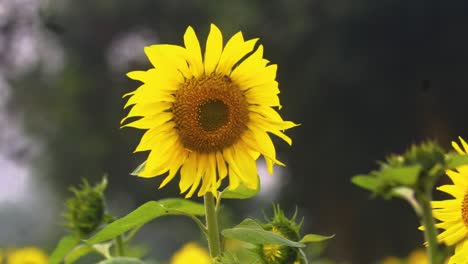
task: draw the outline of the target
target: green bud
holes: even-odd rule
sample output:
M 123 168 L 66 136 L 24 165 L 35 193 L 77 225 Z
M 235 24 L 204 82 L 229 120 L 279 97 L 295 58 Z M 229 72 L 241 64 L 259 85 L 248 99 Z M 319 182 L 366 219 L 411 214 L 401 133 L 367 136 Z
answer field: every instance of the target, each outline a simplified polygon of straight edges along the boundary
M 291 219 L 287 218 L 284 213 L 278 205 L 273 207 L 274 216 L 267 224 L 263 225 L 263 228 L 268 231 L 269 231 L 293 241 L 299 241 L 300 239 L 299 231 L 300 231 L 302 224 L 302 220 L 300 224 L 296 224 L 297 210 Z M 298 250 L 295 248 L 282 245 L 270 244 L 260 245 L 260 254 L 263 260 L 267 264 L 283 264 L 287 263 L 289 264 L 298 263 L 299 257 Z
M 445 162 L 445 151 L 439 145 L 434 142 L 430 141 L 426 141 L 418 145 L 412 145 L 409 150 L 406 151 L 403 155 L 403 165 L 409 166 L 414 165 L 421 165 L 422 167 L 423 174 L 428 174 L 429 171 L 437 165 L 439 164 L 443 166 Z
M 107 180 L 104 176 L 102 182 L 92 187 L 85 179 L 79 188 L 71 187 L 70 191 L 74 193 L 74 197 L 68 199 L 65 203 L 68 210 L 64 215 L 68 221 L 66 224 L 72 231 L 82 238 L 86 238 L 100 226 L 104 222 L 105 216 L 105 212 L 104 191 L 107 186 Z

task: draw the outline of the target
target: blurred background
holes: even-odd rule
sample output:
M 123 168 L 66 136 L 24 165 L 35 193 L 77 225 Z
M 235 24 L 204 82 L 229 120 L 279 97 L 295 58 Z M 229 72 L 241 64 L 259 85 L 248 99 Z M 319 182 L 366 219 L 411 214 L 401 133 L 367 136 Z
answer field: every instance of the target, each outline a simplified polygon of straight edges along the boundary
M 182 36 L 187 26 L 192 25 L 204 43 L 211 22 L 220 26 L 226 39 L 240 29 L 246 38 L 260 37 L 268 59 L 277 64 L 284 118 L 303 125 L 287 132 L 294 139 L 292 148 L 280 141 L 276 143 L 279 159 L 287 164 L 287 168 L 276 168 L 275 176 L 268 176 L 263 163 L 259 162 L 263 191 L 257 198 L 246 201 L 228 201 L 226 213 L 232 215 L 232 225 L 247 216 L 260 217 L 260 208 L 270 215 L 272 202 L 278 202 L 291 215 L 296 205 L 305 219 L 304 231 L 327 235 L 336 234 L 322 254 L 340 263 L 373 263 L 387 255 L 405 256 L 413 249 L 422 245 L 422 233 L 416 229 L 419 224 L 410 207 L 402 201 L 370 200 L 369 193 L 350 184 L 350 176 L 376 169 L 376 161 L 393 152 L 400 153 L 410 145 L 428 138 L 436 140 L 447 149 L 458 135 L 468 137 L 467 107 L 468 89 L 468 72 L 467 1 L 405 0 L 293 0 L 220 1 L 216 0 L 127 1 L 107 0 L 0 0 L 0 248 L 36 245 L 50 252 L 66 230 L 62 224 L 63 201 L 71 195 L 67 187 L 80 183 L 83 177 L 97 183 L 105 173 L 109 180 L 107 202 L 113 215 L 123 216 L 144 202 L 179 195 L 176 180 L 161 191 L 156 190 L 161 178 L 141 179 L 128 175 L 147 156 L 131 154 L 143 132 L 132 129 L 119 129 L 119 121 L 124 115 L 122 95 L 139 85 L 125 76 L 125 72 L 151 67 L 142 50 L 145 45 L 160 43 L 182 44 Z M 187 240 L 203 241 L 196 227 L 190 220 L 169 217 L 159 219 L 144 227 L 135 240 L 147 245 L 153 258 L 166 259 Z M 175 237 L 170 230 L 179 230 Z

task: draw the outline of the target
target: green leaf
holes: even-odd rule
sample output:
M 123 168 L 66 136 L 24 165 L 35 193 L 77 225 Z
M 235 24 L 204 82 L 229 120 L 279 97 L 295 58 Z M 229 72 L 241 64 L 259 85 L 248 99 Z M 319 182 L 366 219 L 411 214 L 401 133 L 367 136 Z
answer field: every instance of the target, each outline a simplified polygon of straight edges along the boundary
M 305 247 L 305 244 L 293 241 L 276 234 L 272 232 L 264 230 L 255 220 L 249 219 L 245 219 L 243 222 L 231 229 L 226 229 L 221 232 L 224 237 L 239 240 L 253 244 L 273 244 L 284 245 L 292 247 Z
M 459 155 L 461 154 L 449 153 L 451 154 L 447 155 L 447 159 L 446 164 L 447 164 L 446 168 L 449 169 L 454 169 L 460 166 L 464 165 L 468 165 L 468 155 Z
M 324 236 L 313 234 L 307 234 L 298 242 L 303 243 L 319 242 L 333 238 L 335 235 L 328 236 Z
M 351 181 L 356 185 L 364 189 L 366 189 L 372 191 L 376 191 L 380 180 L 372 176 L 362 175 L 356 175 L 358 176 L 354 176 Z
M 144 262 L 140 260 L 135 258 L 123 257 L 117 257 L 115 258 L 108 259 L 100 262 L 97 264 L 145 264 Z
M 199 203 L 198 203 L 188 200 L 180 198 L 170 198 L 166 199 L 160 200 L 157 202 L 162 206 L 169 209 L 174 210 L 176 210 L 187 214 L 194 215 L 203 216 L 205 213 L 204 205 Z
M 159 202 L 151 201 L 144 204 L 122 218 L 111 223 L 105 227 L 86 242 L 91 245 L 112 239 L 132 229 L 142 225 L 156 218 L 167 215 L 203 215 L 204 213 L 203 205 L 188 200 L 180 199 L 166 199 Z
M 418 179 L 420 173 L 422 169 L 423 168 L 419 165 L 412 165 L 414 166 L 394 167 L 387 167 L 383 169 L 379 175 L 383 179 L 391 181 L 395 181 L 397 184 L 406 185 L 411 185 L 415 184 Z
M 251 189 L 245 186 L 244 184 L 240 183 L 238 187 L 233 190 L 229 190 L 229 186 L 227 187 L 221 192 L 220 197 L 223 199 L 246 199 L 251 198 L 255 196 L 259 193 L 261 189 L 259 176 L 257 175 L 258 188 L 256 189 Z
M 145 161 L 139 165 L 135 170 L 130 173 L 130 174 L 134 176 L 138 176 L 145 168 L 146 161 Z
M 64 260 L 65 264 L 71 264 L 78 260 L 80 258 L 91 253 L 95 253 L 95 249 L 93 247 L 86 245 L 81 245 L 79 246 L 74 248 L 71 252 L 67 254 Z
M 80 241 L 79 237 L 73 236 L 66 236 L 61 239 L 49 258 L 49 264 L 59 264 L 65 257 Z

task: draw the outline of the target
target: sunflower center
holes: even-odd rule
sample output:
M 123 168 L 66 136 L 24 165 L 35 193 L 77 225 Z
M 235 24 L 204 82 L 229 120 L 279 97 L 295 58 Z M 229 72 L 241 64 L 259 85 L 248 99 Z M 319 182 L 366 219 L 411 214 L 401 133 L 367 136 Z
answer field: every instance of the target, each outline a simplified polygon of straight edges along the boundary
M 462 203 L 461 210 L 462 219 L 466 227 L 468 228 L 468 191 L 467 191 L 464 196 Z
M 198 116 L 202 129 L 206 131 L 215 131 L 225 125 L 228 121 L 229 116 L 228 107 L 223 101 L 219 100 L 209 100 L 201 105 L 199 108 Z
M 244 93 L 240 90 L 239 86 L 228 77 L 220 74 L 210 74 L 188 80 L 182 84 L 175 94 L 176 101 L 173 104 L 173 112 L 177 130 L 183 145 L 187 148 L 194 151 L 205 153 L 219 151 L 236 143 L 244 131 L 247 127 L 248 117 L 248 105 Z

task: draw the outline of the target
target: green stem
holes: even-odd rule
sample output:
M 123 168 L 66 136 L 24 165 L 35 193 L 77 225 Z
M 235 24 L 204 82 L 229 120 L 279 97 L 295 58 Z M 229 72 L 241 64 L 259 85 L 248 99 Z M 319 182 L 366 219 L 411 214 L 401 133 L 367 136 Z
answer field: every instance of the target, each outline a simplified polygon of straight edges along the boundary
M 423 195 L 425 194 L 420 194 L 418 198 L 421 206 L 421 211 L 422 215 L 420 216 L 422 224 L 424 227 L 424 233 L 425 239 L 428 244 L 427 251 L 429 262 L 431 264 L 442 264 L 444 259 L 444 254 L 439 246 L 437 238 L 437 230 L 436 230 L 430 202 L 431 200 L 431 195 L 429 194 Z
M 215 203 L 213 195 L 211 192 L 207 192 L 204 197 L 205 209 L 206 220 L 207 232 L 207 239 L 211 257 L 214 258 L 221 254 L 221 247 L 217 215 L 215 207 Z
M 116 252 L 118 256 L 125 256 L 125 249 L 122 237 L 122 235 L 120 235 L 115 238 L 116 240 Z

